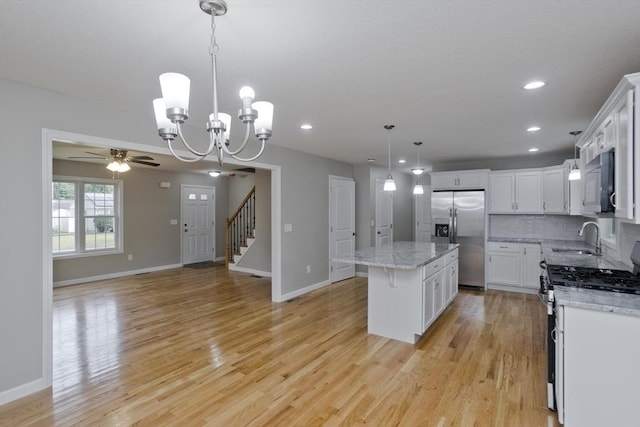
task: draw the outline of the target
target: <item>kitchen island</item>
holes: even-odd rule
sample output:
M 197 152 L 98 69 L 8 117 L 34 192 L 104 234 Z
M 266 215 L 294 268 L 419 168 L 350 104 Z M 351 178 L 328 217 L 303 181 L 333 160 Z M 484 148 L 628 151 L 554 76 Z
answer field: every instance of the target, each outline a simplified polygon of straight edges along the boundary
M 333 261 L 365 265 L 368 266 L 368 333 L 414 344 L 447 306 L 451 303 L 458 291 L 458 245 L 445 243 L 415 242 L 406 241 L 389 243 L 380 247 L 373 247 L 360 250 L 333 259 Z

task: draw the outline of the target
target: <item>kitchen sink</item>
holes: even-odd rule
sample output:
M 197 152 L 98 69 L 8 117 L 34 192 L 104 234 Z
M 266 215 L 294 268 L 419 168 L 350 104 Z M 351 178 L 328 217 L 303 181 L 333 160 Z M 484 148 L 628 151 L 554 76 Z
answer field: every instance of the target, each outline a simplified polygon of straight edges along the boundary
M 603 256 L 601 255 L 603 254 L 594 252 L 588 249 L 577 249 L 557 248 L 552 248 L 552 251 L 555 252 L 568 255 L 572 255 L 593 256 Z

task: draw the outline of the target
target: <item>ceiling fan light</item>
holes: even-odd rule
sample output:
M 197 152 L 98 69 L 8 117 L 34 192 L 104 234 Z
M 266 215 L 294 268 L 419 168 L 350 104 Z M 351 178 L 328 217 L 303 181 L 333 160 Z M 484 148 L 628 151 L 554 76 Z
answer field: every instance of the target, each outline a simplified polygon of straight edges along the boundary
M 106 168 L 111 171 L 114 172 L 118 172 L 119 170 L 119 163 L 115 160 L 108 164 Z
M 396 191 L 396 185 L 391 175 L 388 175 L 388 176 L 384 183 L 383 190 L 384 191 Z
M 128 163 L 124 162 L 120 162 L 118 172 L 120 172 L 120 173 L 129 171 L 131 168 Z

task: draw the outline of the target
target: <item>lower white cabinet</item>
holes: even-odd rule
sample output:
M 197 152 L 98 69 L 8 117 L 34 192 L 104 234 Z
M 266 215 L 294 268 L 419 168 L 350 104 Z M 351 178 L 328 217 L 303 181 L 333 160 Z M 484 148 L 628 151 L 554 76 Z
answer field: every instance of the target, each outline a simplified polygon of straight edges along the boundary
M 458 293 L 458 249 L 445 255 L 443 262 L 435 261 L 422 268 L 425 278 L 423 282 L 422 328 L 420 333 L 423 333 L 438 316 L 448 306 Z
M 638 403 L 640 377 L 640 317 L 569 306 L 559 305 L 557 309 L 556 380 L 556 398 L 558 406 L 558 417 L 565 427 L 584 426 L 640 426 Z
M 500 242 L 488 242 L 488 257 L 487 280 L 488 288 L 530 293 L 536 293 L 539 288 L 539 284 L 540 268 L 539 264 L 542 258 L 541 248 L 540 244 L 528 243 Z

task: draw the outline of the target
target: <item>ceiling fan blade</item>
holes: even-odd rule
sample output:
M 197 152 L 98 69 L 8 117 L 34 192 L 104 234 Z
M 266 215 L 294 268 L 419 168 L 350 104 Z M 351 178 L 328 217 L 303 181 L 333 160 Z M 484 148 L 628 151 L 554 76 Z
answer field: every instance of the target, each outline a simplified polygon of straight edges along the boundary
M 153 158 L 147 155 L 144 155 L 140 156 L 132 156 L 128 157 L 131 159 L 140 160 L 154 160 Z
M 141 160 L 137 160 L 133 158 L 127 160 L 132 163 L 137 163 L 141 164 L 156 167 L 161 165 L 158 163 L 149 162 Z
M 105 154 L 98 153 L 85 151 L 85 153 L 90 154 L 97 156 L 99 156 L 105 158 L 106 158 Z
M 98 157 L 80 156 L 70 156 L 69 159 L 89 159 L 104 160 L 107 158 L 103 156 Z

